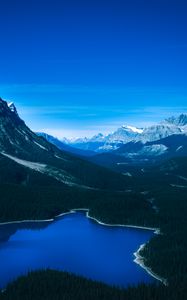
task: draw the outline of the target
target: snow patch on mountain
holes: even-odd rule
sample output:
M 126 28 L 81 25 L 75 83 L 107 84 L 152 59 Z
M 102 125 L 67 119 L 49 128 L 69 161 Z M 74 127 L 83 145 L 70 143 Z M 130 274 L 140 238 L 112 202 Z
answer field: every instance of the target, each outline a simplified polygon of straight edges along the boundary
M 1 152 L 1 154 L 16 162 L 17 163 L 34 170 L 40 172 L 44 173 L 45 169 L 47 165 L 45 164 L 38 163 L 34 162 L 28 161 L 21 159 L 18 158 L 8 154 L 4 152 Z
M 121 173 L 125 176 L 132 177 L 132 174 L 129 172 L 125 172 L 127 173 Z
M 187 181 L 187 178 L 183 176 L 178 175 L 178 178 L 183 179 L 181 180 Z
M 9 102 L 11 103 L 7 103 L 8 106 L 10 110 L 14 113 L 18 114 L 17 111 L 17 110 L 13 102 Z
M 182 145 L 180 146 L 176 149 L 176 153 L 177 152 L 183 149 L 183 146 Z
M 168 149 L 165 145 L 161 144 L 153 144 L 155 145 L 145 146 L 138 152 L 139 155 L 150 156 L 154 156 L 163 155 Z
M 143 129 L 141 128 L 139 128 L 127 125 L 127 126 L 124 125 L 121 127 L 129 129 L 133 132 L 141 134 L 142 132 L 143 134 Z
M 170 184 L 170 186 L 180 188 L 187 188 L 187 186 L 182 185 Z
M 142 134 L 140 135 L 142 136 L 137 137 L 137 141 L 138 140 L 144 143 L 156 141 L 167 137 L 174 134 L 178 134 L 182 133 L 181 129 L 178 127 L 174 125 L 162 124 L 156 124 L 158 125 L 153 125 L 144 129 Z
M 114 132 L 105 137 L 105 142 L 108 143 L 127 143 L 133 140 L 135 140 L 138 134 L 137 132 L 126 126 L 122 126 Z
M 76 144 L 74 145 L 82 143 L 87 143 L 90 139 L 86 137 L 82 138 L 73 138 L 69 140 L 69 144 Z
M 21 165 L 25 167 L 33 170 L 53 178 L 62 183 L 71 187 L 76 187 L 84 189 L 94 190 L 98 190 L 95 188 L 94 188 L 84 185 L 78 183 L 75 177 L 63 170 L 46 164 L 24 160 L 8 154 L 2 151 L 1 154 L 6 157 Z
M 101 133 L 98 134 L 92 137 L 89 141 L 92 142 L 104 142 L 106 137 L 107 136 Z
M 87 137 L 70 139 L 64 138 L 63 142 L 75 148 L 83 150 L 89 150 L 100 153 L 114 151 L 118 149 L 122 146 L 130 142 L 140 142 L 145 145 L 148 142 L 154 142 L 168 137 L 172 135 L 187 134 L 187 114 L 181 114 L 180 116 L 174 117 L 169 118 L 155 125 L 150 126 L 145 128 L 138 128 L 134 126 L 128 125 L 124 125 L 119 128 L 113 132 L 106 135 L 101 133 L 97 134 L 90 138 Z M 153 148 L 146 148 L 142 151 L 149 153 L 162 153 L 166 151 L 163 147 L 158 150 L 158 146 Z M 129 156 L 133 156 L 137 155 L 137 150 L 134 150 L 129 153 Z M 179 151 L 180 149 L 175 150 Z
M 35 144 L 42 149 L 48 151 L 48 149 L 38 143 L 34 141 Z
M 90 187 L 80 185 L 76 183 L 76 179 L 63 170 L 60 169 L 60 170 L 54 167 L 50 166 L 49 165 L 36 162 L 33 162 L 21 159 L 8 154 L 4 152 L 0 152 L 3 155 L 17 163 L 23 166 L 28 168 L 46 175 L 52 177 L 57 180 L 69 186 L 78 186 L 84 188 L 88 188 Z
M 99 152 L 112 151 L 116 150 L 120 147 L 115 144 L 104 144 L 103 146 L 99 147 L 97 151 Z

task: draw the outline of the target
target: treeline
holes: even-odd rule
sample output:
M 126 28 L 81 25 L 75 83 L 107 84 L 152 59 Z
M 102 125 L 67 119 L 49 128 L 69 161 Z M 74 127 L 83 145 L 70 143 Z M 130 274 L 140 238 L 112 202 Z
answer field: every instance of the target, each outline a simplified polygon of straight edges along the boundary
M 29 171 L 26 176 L 21 177 L 23 173 L 16 169 L 11 173 L 11 163 L 9 169 L 11 180 L 8 176 L 6 177 L 5 165 L 3 169 L 5 172 L 0 174 L 0 222 L 6 221 L 28 219 L 46 219 L 51 218 L 60 213 L 68 211 L 73 208 L 90 208 L 90 215 L 106 223 L 118 223 L 157 227 L 161 229 L 161 235 L 155 235 L 144 249 L 142 254 L 145 258 L 146 265 L 150 266 L 154 272 L 167 279 L 169 285 L 166 287 L 161 284 L 151 285 L 144 285 L 123 290 L 109 287 L 105 285 L 64 273 L 51 271 L 31 273 L 27 278 L 22 278 L 9 286 L 5 293 L 2 294 L 3 299 L 9 299 L 13 300 L 22 299 L 55 299 L 84 299 L 99 299 L 151 300 L 187 300 L 187 196 L 186 189 L 171 186 L 170 183 L 178 182 L 179 178 L 175 178 L 178 171 L 184 176 L 187 172 L 186 164 L 182 165 L 175 173 L 165 176 L 167 169 L 162 172 L 158 170 L 146 172 L 140 177 L 138 175 L 133 177 L 133 191 L 129 192 L 132 186 L 126 186 L 127 192 L 100 190 L 89 190 L 70 188 L 60 184 L 51 178 Z M 147 200 L 154 197 L 154 204 L 159 208 L 157 212 L 153 210 L 150 202 Z M 148 194 L 144 195 L 140 194 L 139 191 L 148 191 Z
M 168 279 L 169 285 L 173 286 L 173 284 L 180 293 L 178 286 L 182 287 L 180 283 L 184 282 L 187 283 L 187 257 L 186 253 L 187 249 L 187 194 L 185 189 L 181 189 L 176 187 L 172 187 L 168 185 L 158 187 L 154 192 L 156 204 L 159 208 L 159 217 L 158 224 L 161 229 L 162 234 L 154 237 L 150 241 L 145 248 L 142 254 L 146 259 L 146 264 L 150 266 L 156 273 Z
M 112 190 L 112 180 L 115 187 L 115 182 L 119 179 L 118 174 L 112 173 L 113 177 L 108 171 L 103 169 L 103 174 L 101 171 L 102 168 L 91 165 L 92 173 L 92 185 L 97 185 L 98 181 L 100 188 L 92 189 L 77 188 L 69 187 L 46 175 L 33 171 L 18 164 L 0 155 L 0 222 L 28 219 L 45 219 L 52 218 L 60 213 L 65 212 L 73 208 L 90 208 L 93 214 L 102 219 L 108 222 L 119 222 L 119 217 L 121 222 L 128 222 L 128 218 L 137 223 L 145 218 L 146 211 L 151 211 L 150 207 L 143 197 L 135 193 L 130 194 L 123 192 L 119 192 Z M 87 174 L 83 165 L 77 172 L 81 173 L 79 177 L 85 177 L 84 184 L 91 174 Z M 111 184 L 109 186 L 111 190 L 106 189 L 108 180 L 109 175 Z M 129 188 L 124 181 L 121 189 Z M 107 175 L 103 181 L 104 174 L 108 174 Z M 137 214 L 138 210 L 141 213 Z M 121 216 L 118 215 L 120 211 Z
M 21 277 L 15 282 L 10 284 L 4 292 L 0 295 L 0 300 L 162 300 L 185 300 L 186 289 L 179 292 L 173 287 L 168 288 L 163 286 L 142 284 L 137 287 L 130 287 L 126 289 L 122 289 L 108 286 L 104 284 L 85 279 L 81 277 L 66 273 L 51 270 L 39 271 L 33 273 L 29 273 L 27 277 Z
M 58 186 L 26 186 L 14 184 L 0 184 L 0 222 L 19 220 L 50 219 L 63 212 L 67 212 L 74 208 L 90 208 L 90 215 L 104 222 L 114 224 L 112 223 L 136 224 L 147 225 L 155 218 L 150 205 L 142 196 L 135 193 L 124 193 L 108 191 L 87 190 L 81 189 Z M 150 222 L 148 217 L 146 221 L 146 215 L 150 215 Z

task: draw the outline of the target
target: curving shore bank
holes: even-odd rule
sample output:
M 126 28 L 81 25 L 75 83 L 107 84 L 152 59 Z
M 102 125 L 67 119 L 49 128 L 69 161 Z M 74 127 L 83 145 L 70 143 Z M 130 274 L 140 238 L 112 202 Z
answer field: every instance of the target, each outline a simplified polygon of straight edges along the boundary
M 139 226 L 134 225 L 116 224 L 108 224 L 101 221 L 89 215 L 90 209 L 86 208 L 75 208 L 77 209 L 72 209 L 68 212 L 62 213 L 56 216 L 52 219 L 38 220 L 25 220 L 8 222 L 0 223 L 0 226 L 4 225 L 13 224 L 25 223 L 29 223 L 38 222 L 36 223 L 43 222 L 52 222 L 56 220 L 58 218 L 71 213 L 76 213 L 77 211 L 81 211 L 86 213 L 86 217 L 103 226 L 114 227 L 119 227 L 130 228 L 148 230 L 154 231 L 155 234 L 160 234 L 160 229 L 158 228 Z M 151 268 L 146 266 L 145 264 L 145 260 L 143 256 L 139 253 L 143 250 L 146 244 L 142 244 L 134 254 L 135 257 L 134 262 L 144 269 L 149 275 L 153 277 L 157 280 L 161 282 L 165 285 L 167 285 L 167 280 L 158 275 L 151 270 Z
M 70 211 L 73 213 L 77 211 L 85 211 L 86 213 L 87 218 L 88 218 L 94 221 L 99 224 L 104 226 L 115 227 L 120 227 L 133 228 L 149 230 L 154 231 L 155 234 L 160 234 L 160 230 L 159 228 L 147 227 L 133 225 L 115 224 L 108 224 L 98 220 L 98 219 L 95 218 L 90 216 L 89 213 L 89 209 L 74 209 Z M 162 283 L 167 286 L 167 280 L 164 278 L 153 272 L 150 267 L 147 267 L 144 262 L 144 257 L 140 255 L 141 249 L 142 251 L 146 244 L 142 244 L 134 254 L 135 257 L 134 262 L 144 269 L 147 273 Z
M 168 279 L 163 278 L 154 272 L 153 272 L 151 268 L 146 266 L 144 260 L 145 260 L 143 256 L 141 256 L 140 252 L 143 250 L 146 245 L 147 244 L 144 244 L 140 245 L 139 249 L 135 252 L 134 253 L 135 258 L 134 261 L 136 263 L 141 267 L 146 270 L 147 273 L 156 279 L 161 282 L 166 286 L 168 285 L 167 280 Z

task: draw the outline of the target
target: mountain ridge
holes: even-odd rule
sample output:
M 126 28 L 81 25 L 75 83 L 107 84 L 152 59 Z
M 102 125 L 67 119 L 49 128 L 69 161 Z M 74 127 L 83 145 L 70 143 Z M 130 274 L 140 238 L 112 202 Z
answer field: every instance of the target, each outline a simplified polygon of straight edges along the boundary
M 70 139 L 66 138 L 65 143 L 70 146 L 77 149 L 96 152 L 98 153 L 114 151 L 121 147 L 122 145 L 133 141 L 138 142 L 139 141 L 143 143 L 151 142 L 160 140 L 174 134 L 187 134 L 187 114 L 181 114 L 181 115 L 173 117 L 168 118 L 163 121 L 153 125 L 143 128 L 138 128 L 134 126 L 127 125 L 123 125 L 113 132 L 106 135 L 99 133 L 90 138 L 86 137 L 84 138 Z
M 0 99 L 0 159 L 4 161 L 8 159 L 20 165 L 24 169 L 31 170 L 50 177 L 64 185 L 87 189 L 101 189 L 105 187 L 107 179 L 111 182 L 111 188 L 115 186 L 116 188 L 124 185 L 124 181 L 123 177 L 116 174 L 116 180 L 114 173 L 112 178 L 111 173 L 106 169 L 100 167 L 89 162 L 84 159 L 66 151 L 62 151 L 42 137 L 37 136 L 34 132 L 33 133 L 23 120 L 22 121 L 14 108 L 13 112 L 5 100 Z M 84 175 L 88 173 L 88 177 Z

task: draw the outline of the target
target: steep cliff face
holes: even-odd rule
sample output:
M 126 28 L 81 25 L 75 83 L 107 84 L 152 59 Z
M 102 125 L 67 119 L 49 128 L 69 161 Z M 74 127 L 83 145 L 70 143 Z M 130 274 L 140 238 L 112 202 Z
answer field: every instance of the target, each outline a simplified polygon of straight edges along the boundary
M 23 120 L 21 120 L 13 103 L 9 104 L 0 98 L 0 160 L 10 160 L 25 169 L 35 170 L 34 171 L 48 176 L 68 186 L 75 186 L 81 188 L 101 188 L 105 186 L 105 182 L 109 181 L 111 187 L 119 187 L 124 185 L 124 181 L 123 177 L 109 172 L 109 171 L 95 165 L 71 154 L 66 151 L 62 151 L 42 137 L 38 136 L 27 127 Z

